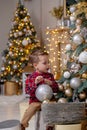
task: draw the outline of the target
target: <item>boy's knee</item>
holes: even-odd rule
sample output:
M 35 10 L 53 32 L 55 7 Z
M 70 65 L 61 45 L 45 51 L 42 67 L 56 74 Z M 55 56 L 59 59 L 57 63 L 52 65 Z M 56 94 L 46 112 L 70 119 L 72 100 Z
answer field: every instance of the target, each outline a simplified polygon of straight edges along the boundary
M 36 107 L 38 109 L 42 108 L 41 107 L 41 103 L 35 103 L 33 104 L 35 108 Z

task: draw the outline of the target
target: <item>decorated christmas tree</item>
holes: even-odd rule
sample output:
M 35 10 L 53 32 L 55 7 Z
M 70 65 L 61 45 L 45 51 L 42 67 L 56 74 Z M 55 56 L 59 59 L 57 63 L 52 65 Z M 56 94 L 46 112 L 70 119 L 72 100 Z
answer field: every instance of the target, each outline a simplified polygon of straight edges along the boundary
M 27 11 L 27 9 L 26 9 L 21 1 L 22 0 L 19 0 L 18 4 L 17 5 L 17 9 L 16 9 L 14 17 L 12 21 L 11 28 L 10 33 L 9 31 L 9 36 L 7 44 L 8 47 L 2 53 L 2 58 L 3 62 L 2 63 L 0 77 L 2 82 L 8 81 L 12 81 L 21 82 L 23 70 L 24 70 L 25 66 L 27 66 L 27 65 L 29 61 L 29 55 L 32 49 L 38 46 L 39 46 L 39 40 L 38 42 L 37 37 L 35 29 L 31 21 L 30 20 L 30 15 Z
M 59 81 L 58 79 L 59 87 L 59 92 L 57 96 L 58 100 L 58 102 L 81 102 L 86 101 L 87 97 L 87 1 L 85 0 L 76 0 L 77 3 L 73 5 L 70 6 L 70 14 L 71 12 L 70 19 L 71 23 L 70 30 L 71 38 L 71 43 L 67 44 L 65 48 L 66 50 L 67 59 L 66 60 L 66 68 L 64 69 L 61 77 Z

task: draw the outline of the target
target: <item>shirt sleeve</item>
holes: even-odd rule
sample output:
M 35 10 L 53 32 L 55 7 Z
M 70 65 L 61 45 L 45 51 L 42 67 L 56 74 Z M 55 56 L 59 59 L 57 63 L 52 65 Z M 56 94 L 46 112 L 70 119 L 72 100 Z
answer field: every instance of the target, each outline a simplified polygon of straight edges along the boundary
M 35 83 L 35 78 L 30 76 L 26 79 L 25 84 L 25 90 L 26 94 L 27 94 L 31 95 L 35 93 L 37 86 Z

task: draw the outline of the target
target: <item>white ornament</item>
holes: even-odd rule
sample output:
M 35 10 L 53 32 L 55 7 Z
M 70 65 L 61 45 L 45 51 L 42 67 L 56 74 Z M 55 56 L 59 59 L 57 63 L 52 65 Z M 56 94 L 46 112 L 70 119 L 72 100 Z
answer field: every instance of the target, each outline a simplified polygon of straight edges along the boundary
M 87 52 L 85 51 L 84 51 L 80 53 L 79 57 L 79 61 L 82 63 L 87 63 Z
M 28 41 L 29 40 L 25 39 L 22 41 L 22 45 L 26 46 L 27 44 L 28 46 Z
M 26 16 L 24 19 L 24 22 L 27 22 L 28 20 Z
M 71 44 L 67 44 L 65 48 L 67 52 L 68 51 L 71 50 L 72 47 Z
M 70 80 L 70 84 L 71 88 L 76 89 L 81 85 L 81 79 L 77 77 L 75 77 Z
M 66 77 L 67 79 L 70 78 L 70 72 L 66 71 L 65 71 L 63 75 L 65 79 Z
M 12 51 L 9 51 L 9 52 L 10 57 L 13 53 Z
M 13 46 L 12 45 L 12 43 L 9 43 L 9 47 Z
M 83 41 L 83 37 L 79 34 L 75 34 L 73 37 L 73 42 L 77 45 L 81 44 Z
M 22 36 L 23 35 L 22 31 L 20 31 L 18 32 L 19 36 Z
M 18 37 L 18 33 L 14 33 L 14 37 L 17 38 Z
M 70 17 L 70 21 L 73 22 L 76 20 L 76 16 L 72 15 Z
M 27 31 L 25 27 L 23 31 L 26 32 Z
M 75 6 L 71 6 L 70 8 L 70 12 L 73 13 L 76 9 L 76 7 Z
M 13 66 L 13 69 L 17 70 L 15 69 L 17 69 L 17 65 L 15 63 Z
M 52 98 L 53 94 L 52 88 L 48 85 L 46 84 L 42 84 L 41 86 L 40 84 L 36 90 L 35 94 L 38 100 L 42 102 L 42 101 L 46 100 L 50 100 Z

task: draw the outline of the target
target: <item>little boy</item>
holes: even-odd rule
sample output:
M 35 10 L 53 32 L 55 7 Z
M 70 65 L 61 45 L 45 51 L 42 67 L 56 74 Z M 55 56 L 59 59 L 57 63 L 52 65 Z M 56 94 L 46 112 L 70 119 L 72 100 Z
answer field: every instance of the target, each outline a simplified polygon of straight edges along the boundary
M 30 95 L 29 104 L 30 104 L 28 108 L 25 113 L 21 122 L 22 130 L 24 130 L 24 127 L 28 127 L 28 122 L 31 118 L 37 111 L 41 109 L 41 102 L 36 98 L 35 93 L 36 90 L 38 86 L 39 85 L 45 83 L 43 84 L 48 84 L 52 89 L 54 93 L 58 93 L 58 85 L 54 79 L 53 75 L 47 71 L 50 69 L 49 64 L 49 58 L 48 53 L 43 50 L 42 48 L 38 47 L 34 50 L 33 50 L 30 56 L 30 59 L 29 59 L 35 69 L 35 73 L 34 71 L 28 78 L 27 76 L 26 83 L 26 87 L 25 89 L 26 93 Z

